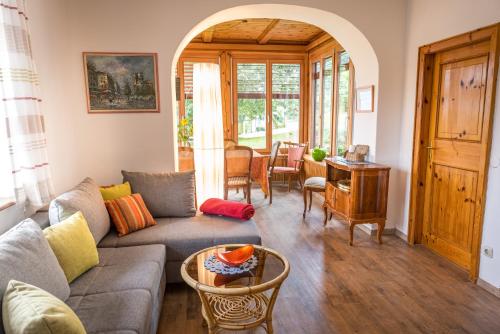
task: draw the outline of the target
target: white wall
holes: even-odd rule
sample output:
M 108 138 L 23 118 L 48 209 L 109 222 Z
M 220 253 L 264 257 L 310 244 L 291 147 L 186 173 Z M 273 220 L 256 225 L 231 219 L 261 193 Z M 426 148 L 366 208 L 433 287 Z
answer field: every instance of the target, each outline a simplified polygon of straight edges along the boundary
M 47 120 L 50 159 L 57 193 L 67 189 L 87 175 L 104 184 L 121 181 L 120 169 L 153 171 L 174 170 L 174 141 L 171 86 L 171 68 L 175 51 L 186 34 L 207 17 L 224 9 L 253 2 L 249 0 L 227 1 L 208 1 L 197 0 L 178 2 L 155 0 L 136 1 L 132 0 L 90 0 L 84 1 L 68 0 L 63 3 L 59 0 L 30 1 L 32 16 L 38 18 L 31 21 L 35 57 L 44 87 L 44 110 Z M 390 163 L 393 167 L 390 198 L 396 199 L 399 187 L 397 165 L 399 141 L 399 118 L 402 99 L 402 78 L 404 58 L 405 1 L 401 0 L 359 0 L 346 2 L 339 0 L 291 0 L 286 3 L 311 7 L 334 13 L 349 21 L 363 33 L 376 53 L 379 64 L 379 84 L 375 83 L 379 102 L 377 113 L 355 115 L 355 126 L 354 137 L 357 143 L 366 143 L 371 145 L 374 151 L 379 139 L 384 145 L 375 158 L 380 162 Z M 81 51 L 114 51 L 157 52 L 159 56 L 159 73 L 161 114 L 88 115 L 86 111 L 82 58 Z M 63 10 L 64 27 L 58 27 L 45 16 L 47 2 L 62 7 L 52 15 L 57 21 Z M 399 205 L 391 201 L 387 226 L 392 227 L 400 218 Z M 387 126 L 384 137 L 375 135 L 377 121 Z M 371 68 L 357 74 L 361 81 L 366 72 L 376 70 Z M 373 82 L 359 82 L 360 85 Z
M 403 218 L 396 226 L 402 233 L 407 233 L 410 174 L 411 167 L 413 125 L 413 119 L 415 107 L 416 75 L 418 52 L 418 47 L 445 38 L 496 23 L 500 21 L 500 1 L 494 0 L 439 0 L 409 0 L 407 11 L 407 25 L 404 100 L 401 119 L 401 144 L 400 148 L 401 192 L 404 196 L 404 202 L 400 202 Z M 483 244 L 494 247 L 496 252 L 493 259 L 481 255 L 480 272 L 480 278 L 500 288 L 500 224 L 495 217 L 500 217 L 500 207 L 497 203 L 500 199 L 500 169 L 491 167 L 489 172 L 483 233 Z M 498 96 L 494 120 L 493 143 L 491 155 L 492 164 L 499 165 L 500 153 L 500 99 Z

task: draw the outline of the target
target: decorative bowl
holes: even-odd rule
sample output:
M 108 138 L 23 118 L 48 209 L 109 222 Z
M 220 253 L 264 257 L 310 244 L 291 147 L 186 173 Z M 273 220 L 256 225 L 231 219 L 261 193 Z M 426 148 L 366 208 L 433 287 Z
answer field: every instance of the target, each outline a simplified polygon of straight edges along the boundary
M 248 260 L 252 256 L 254 252 L 254 248 L 252 245 L 248 245 L 236 249 L 231 251 L 219 252 L 215 253 L 216 258 L 221 262 L 230 266 L 238 266 L 242 264 Z

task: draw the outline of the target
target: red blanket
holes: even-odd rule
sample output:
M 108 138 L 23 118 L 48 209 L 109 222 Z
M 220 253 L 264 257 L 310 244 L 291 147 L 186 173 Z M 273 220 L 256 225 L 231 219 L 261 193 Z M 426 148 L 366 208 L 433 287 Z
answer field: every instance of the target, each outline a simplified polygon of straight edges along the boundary
M 252 204 L 246 204 L 238 202 L 224 200 L 216 198 L 210 198 L 205 201 L 200 207 L 200 211 L 205 214 L 214 215 L 218 215 L 245 220 L 249 219 L 253 216 L 255 212 L 254 208 Z

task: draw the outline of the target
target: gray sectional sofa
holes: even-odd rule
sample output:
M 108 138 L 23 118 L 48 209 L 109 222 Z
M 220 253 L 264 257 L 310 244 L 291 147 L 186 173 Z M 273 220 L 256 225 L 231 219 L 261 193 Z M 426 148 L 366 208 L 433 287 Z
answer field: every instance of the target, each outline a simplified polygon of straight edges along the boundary
M 70 295 L 66 302 L 80 318 L 88 333 L 112 333 L 116 334 L 149 333 L 156 333 L 161 312 L 166 282 L 181 282 L 180 269 L 182 261 L 195 251 L 219 244 L 230 243 L 261 244 L 261 239 L 254 220 L 242 221 L 198 214 L 193 217 L 179 218 L 157 218 L 157 225 L 120 237 L 110 225 L 109 219 L 102 216 L 102 198 L 94 188 L 98 186 L 88 178 L 84 182 L 69 192 L 62 195 L 51 204 L 50 223 L 63 217 L 54 217 L 64 212 L 64 216 L 79 210 L 87 217 L 90 229 L 96 239 L 100 261 L 99 265 L 89 270 L 70 284 Z M 32 217 L 43 229 L 50 224 L 48 212 L 41 212 Z M 107 234 L 97 239 L 95 233 L 103 234 L 103 230 Z M 92 202 L 101 212 L 96 214 L 95 207 L 88 205 Z

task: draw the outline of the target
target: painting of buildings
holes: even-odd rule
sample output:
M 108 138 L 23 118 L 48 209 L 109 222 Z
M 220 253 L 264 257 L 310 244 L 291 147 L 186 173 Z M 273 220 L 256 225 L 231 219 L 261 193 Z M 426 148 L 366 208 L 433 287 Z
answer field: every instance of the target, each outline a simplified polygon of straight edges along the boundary
M 159 112 L 158 82 L 157 73 L 157 59 L 156 54 L 150 53 L 146 54 L 124 53 L 84 53 L 84 66 L 86 82 L 88 113 L 97 113 L 146 112 Z

